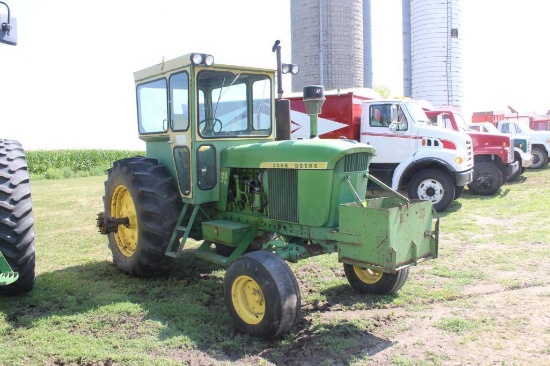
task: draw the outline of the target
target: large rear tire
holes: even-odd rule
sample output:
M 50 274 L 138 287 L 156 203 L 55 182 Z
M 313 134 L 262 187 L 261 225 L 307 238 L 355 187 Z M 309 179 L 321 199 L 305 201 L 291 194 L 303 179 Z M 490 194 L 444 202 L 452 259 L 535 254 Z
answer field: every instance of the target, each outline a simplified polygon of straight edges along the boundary
M 400 270 L 393 274 L 383 272 L 375 270 L 363 268 L 347 264 L 344 264 L 344 271 L 349 283 L 356 292 L 362 294 L 374 294 L 387 295 L 395 293 L 404 285 L 409 273 L 409 267 Z
M 427 200 L 431 202 L 437 212 L 445 211 L 451 204 L 455 198 L 455 186 L 450 176 L 436 169 L 425 169 L 416 173 L 411 179 L 408 186 L 408 194 L 411 199 L 416 199 Z
M 128 217 L 130 223 L 126 226 L 119 224 L 117 232 L 108 234 L 109 246 L 112 252 L 113 260 L 119 268 L 130 275 L 140 277 L 155 277 L 167 274 L 174 267 L 174 258 L 164 255 L 181 210 L 181 200 L 172 179 L 166 172 L 163 166 L 155 160 L 141 157 L 133 157 L 114 162 L 113 167 L 109 170 L 105 188 L 104 206 L 106 217 L 115 218 L 121 218 Z
M 498 191 L 503 184 L 504 180 L 501 171 L 494 164 L 487 162 L 478 162 L 474 164 L 473 181 L 467 185 L 472 194 L 481 195 L 493 195 Z
M 28 168 L 23 149 L 18 141 L 0 139 L 0 251 L 4 256 L 14 272 L 18 272 L 19 278 L 12 284 L 0 287 L 0 295 L 13 295 L 28 292 L 33 289 L 35 276 L 35 258 L 34 223 L 32 209 L 31 189 Z
M 301 297 L 299 287 L 295 277 L 288 265 L 281 259 L 271 252 L 260 250 L 245 254 L 232 263 L 226 273 L 224 280 L 224 295 L 226 305 L 237 329 L 248 334 L 268 339 L 276 338 L 292 329 L 299 318 L 301 306 Z

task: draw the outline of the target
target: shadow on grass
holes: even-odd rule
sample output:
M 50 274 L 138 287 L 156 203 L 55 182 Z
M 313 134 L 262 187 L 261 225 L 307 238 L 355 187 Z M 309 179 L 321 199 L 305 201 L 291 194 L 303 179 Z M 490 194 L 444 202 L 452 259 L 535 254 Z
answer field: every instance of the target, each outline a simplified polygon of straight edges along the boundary
M 32 292 L 20 296 L 0 298 L 0 314 L 4 313 L 10 327 L 25 330 L 46 322 L 51 323 L 51 327 L 71 327 L 70 331 L 82 335 L 89 334 L 90 329 L 105 318 L 115 328 L 129 325 L 123 323 L 131 320 L 129 339 L 140 336 L 139 330 L 131 330 L 149 326 L 153 320 L 158 346 L 170 348 L 170 355 L 180 354 L 176 360 L 186 360 L 184 353 L 191 348 L 204 353 L 208 357 L 221 362 L 230 362 L 256 355 L 276 364 L 286 363 L 307 364 L 346 363 L 378 352 L 392 345 L 390 341 L 374 336 L 369 330 L 346 321 L 331 322 L 315 325 L 308 320 L 307 312 L 303 312 L 297 326 L 279 340 L 268 341 L 235 332 L 226 309 L 223 296 L 223 276 L 226 271 L 215 265 L 198 259 L 191 253 L 185 253 L 177 261 L 177 265 L 168 277 L 153 279 L 132 278 L 124 274 L 112 262 L 93 262 L 44 273 L 38 275 Z M 354 303 L 353 290 L 336 289 L 334 300 L 346 304 Z M 186 346 L 175 345 L 181 339 L 186 341 Z

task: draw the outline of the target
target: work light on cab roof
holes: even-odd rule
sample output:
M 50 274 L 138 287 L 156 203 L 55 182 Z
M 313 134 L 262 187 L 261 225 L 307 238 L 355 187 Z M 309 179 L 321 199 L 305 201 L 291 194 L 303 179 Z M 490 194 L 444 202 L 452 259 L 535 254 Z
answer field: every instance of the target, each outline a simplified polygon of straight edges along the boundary
M 193 53 L 191 56 L 191 62 L 195 65 L 199 65 L 212 66 L 214 63 L 214 57 L 211 55 L 199 53 Z

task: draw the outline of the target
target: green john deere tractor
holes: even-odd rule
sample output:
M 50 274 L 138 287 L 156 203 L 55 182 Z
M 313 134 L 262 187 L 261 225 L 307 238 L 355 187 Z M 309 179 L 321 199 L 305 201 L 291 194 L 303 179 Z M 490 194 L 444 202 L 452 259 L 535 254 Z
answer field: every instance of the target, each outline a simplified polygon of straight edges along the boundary
M 212 55 L 194 53 L 163 62 L 135 73 L 139 138 L 146 142 L 146 157 L 133 157 L 114 162 L 105 184 L 104 211 L 97 215 L 99 231 L 107 235 L 114 262 L 122 270 L 132 276 L 147 277 L 165 275 L 172 269 L 188 238 L 204 241 L 193 253 L 197 257 L 227 267 L 223 286 L 225 302 L 238 330 L 265 338 L 275 338 L 290 330 L 300 316 L 301 296 L 296 278 L 285 261 L 295 262 L 319 254 L 337 253 L 351 287 L 359 293 L 393 294 L 403 286 L 409 273 L 409 267 L 427 259 L 437 257 L 439 225 L 429 202 L 411 201 L 388 188 L 389 197 L 365 200 L 367 181 L 372 178 L 367 169 L 376 150 L 371 146 L 348 140 L 290 140 L 290 109 L 279 85 L 279 98 L 275 98 L 275 75 L 281 77 L 280 48 L 275 44 L 279 68 L 275 70 L 214 64 Z M 323 87 L 307 85 L 304 89 L 304 99 L 311 117 L 312 131 L 316 131 L 317 115 L 324 99 Z
M 30 291 L 34 286 L 35 264 L 34 232 L 29 174 L 23 148 L 17 140 L 0 139 L 0 295 L 12 295 Z M 0 43 L 16 45 L 17 41 L 16 32 L 16 19 L 10 16 L 9 8 L 5 2 L 0 3 L 8 8 L 7 16 L 0 13 Z

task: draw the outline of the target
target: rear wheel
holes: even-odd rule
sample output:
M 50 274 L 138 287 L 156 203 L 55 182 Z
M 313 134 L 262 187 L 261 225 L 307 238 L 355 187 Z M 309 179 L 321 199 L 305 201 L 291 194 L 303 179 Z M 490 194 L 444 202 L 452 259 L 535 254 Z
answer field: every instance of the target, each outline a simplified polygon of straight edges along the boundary
M 105 187 L 104 203 L 106 216 L 115 219 L 128 218 L 129 223 L 125 225 L 119 225 L 117 232 L 108 234 L 110 248 L 112 252 L 114 261 L 119 268 L 130 275 L 141 277 L 151 277 L 163 275 L 169 272 L 174 264 L 174 258 L 164 255 L 181 210 L 181 201 L 179 195 L 174 186 L 172 179 L 166 172 L 163 166 L 158 164 L 156 160 L 140 157 L 134 157 L 115 162 L 109 171 Z
M 27 164 L 21 144 L 17 141 L 0 139 L 0 251 L 3 255 L 14 272 L 18 272 L 19 278 L 9 285 L 0 286 L 0 295 L 11 295 L 28 292 L 33 289 L 35 276 L 35 258 L 34 225 L 29 174 Z
M 532 165 L 528 168 L 534 169 L 538 169 L 542 168 L 547 165 L 548 161 L 548 156 L 544 150 L 542 148 L 538 147 L 532 147 L 531 153 L 532 157 Z
M 472 194 L 481 195 L 491 195 L 497 192 L 503 184 L 503 176 L 499 169 L 494 164 L 487 162 L 479 162 L 474 164 L 473 181 L 467 185 Z
M 391 274 L 375 270 L 362 268 L 348 264 L 344 264 L 344 271 L 349 283 L 356 292 L 363 294 L 377 294 L 386 295 L 395 293 L 404 285 L 409 273 L 409 267 L 400 270 L 393 274 Z
M 447 209 L 455 198 L 455 186 L 450 176 L 436 169 L 425 169 L 416 173 L 411 179 L 408 186 L 408 194 L 410 198 L 415 199 L 427 200 L 432 203 L 436 211 L 440 212 Z
M 226 305 L 237 329 L 246 333 L 268 339 L 277 338 L 291 329 L 296 323 L 300 314 L 301 302 L 300 290 L 295 277 L 287 264 L 273 253 L 261 250 L 244 254 L 229 266 L 224 279 L 224 295 Z

